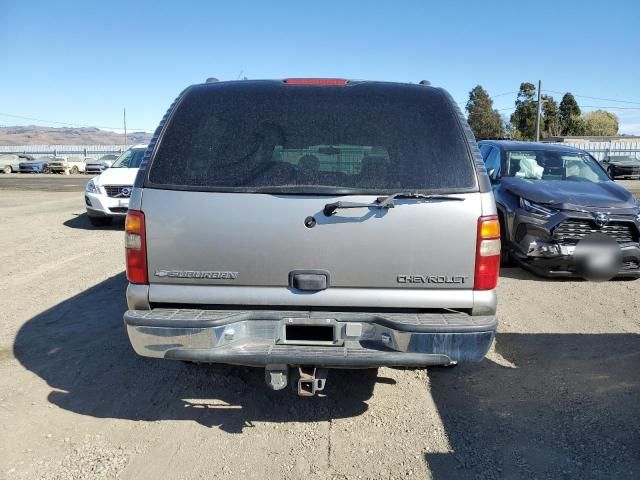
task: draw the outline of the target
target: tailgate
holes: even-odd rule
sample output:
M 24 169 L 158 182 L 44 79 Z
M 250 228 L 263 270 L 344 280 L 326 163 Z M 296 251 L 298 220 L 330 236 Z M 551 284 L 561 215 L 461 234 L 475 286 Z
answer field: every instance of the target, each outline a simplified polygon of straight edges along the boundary
M 326 217 L 322 212 L 324 204 L 336 201 L 372 202 L 375 196 L 316 196 L 199 192 L 145 189 L 141 205 L 146 217 L 149 280 L 151 284 L 170 285 L 279 287 L 290 288 L 289 272 L 300 270 L 324 271 L 328 274 L 329 288 L 386 289 L 472 289 L 475 261 L 477 219 L 481 215 L 480 194 L 456 194 L 465 201 L 428 201 L 397 199 L 395 208 L 386 210 L 368 209 L 338 210 L 334 216 Z M 313 229 L 304 225 L 308 216 L 316 219 Z

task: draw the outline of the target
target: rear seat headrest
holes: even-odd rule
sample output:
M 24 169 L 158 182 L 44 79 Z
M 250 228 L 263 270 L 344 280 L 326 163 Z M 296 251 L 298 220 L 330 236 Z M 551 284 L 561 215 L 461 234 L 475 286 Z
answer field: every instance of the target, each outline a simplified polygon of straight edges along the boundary
M 315 155 L 307 154 L 300 158 L 298 162 L 298 166 L 300 169 L 318 171 L 320 168 L 320 161 Z

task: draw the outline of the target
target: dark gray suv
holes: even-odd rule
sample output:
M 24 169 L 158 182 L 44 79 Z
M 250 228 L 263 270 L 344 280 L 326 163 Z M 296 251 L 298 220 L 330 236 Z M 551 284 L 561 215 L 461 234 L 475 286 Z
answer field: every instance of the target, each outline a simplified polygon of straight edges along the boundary
M 179 360 L 235 364 L 265 367 L 267 382 L 274 389 L 285 388 L 291 366 L 298 374 L 296 385 L 301 395 L 312 395 L 324 387 L 327 368 L 360 368 L 384 366 L 423 367 L 481 360 L 489 349 L 496 329 L 496 287 L 500 255 L 499 224 L 491 186 L 471 132 L 452 99 L 443 89 L 420 85 L 329 79 L 289 79 L 209 83 L 188 87 L 169 109 L 147 150 L 132 193 L 126 223 L 126 248 L 129 308 L 124 317 L 132 345 L 139 355 Z

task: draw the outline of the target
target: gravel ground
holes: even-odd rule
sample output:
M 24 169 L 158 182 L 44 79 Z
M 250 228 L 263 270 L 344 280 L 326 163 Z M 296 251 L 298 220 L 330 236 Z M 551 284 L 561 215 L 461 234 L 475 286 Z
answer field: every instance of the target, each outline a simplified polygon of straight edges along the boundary
M 137 357 L 129 347 L 120 316 L 125 309 L 121 226 L 93 230 L 84 216 L 81 193 L 2 190 L 0 194 L 0 272 L 3 299 L 0 320 L 0 479 L 18 479 L 287 478 L 349 479 L 406 478 L 464 479 L 533 478 L 639 478 L 640 466 L 640 280 L 597 283 L 574 281 L 542 281 L 519 269 L 504 269 L 500 283 L 499 333 L 494 347 L 483 363 L 423 371 L 391 369 L 331 372 L 325 398 L 300 399 L 291 392 L 269 392 L 260 370 L 154 361 Z

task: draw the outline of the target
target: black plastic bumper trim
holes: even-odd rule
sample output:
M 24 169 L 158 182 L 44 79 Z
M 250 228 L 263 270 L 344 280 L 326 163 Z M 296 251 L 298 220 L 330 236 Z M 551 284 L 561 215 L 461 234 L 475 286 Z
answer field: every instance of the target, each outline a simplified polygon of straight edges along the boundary
M 447 355 L 439 354 L 430 354 L 374 351 L 367 355 L 341 356 L 327 356 L 305 355 L 296 350 L 289 353 L 243 353 L 226 349 L 185 349 L 177 348 L 167 351 L 164 357 L 166 359 L 210 363 L 221 363 L 260 367 L 271 364 L 302 365 L 320 365 L 324 367 L 345 368 L 390 367 L 423 367 L 439 365 L 447 365 L 453 362 Z

